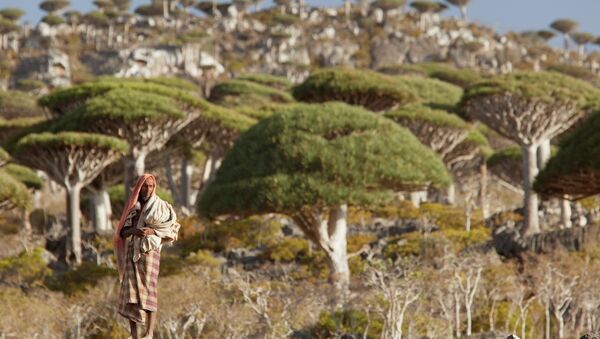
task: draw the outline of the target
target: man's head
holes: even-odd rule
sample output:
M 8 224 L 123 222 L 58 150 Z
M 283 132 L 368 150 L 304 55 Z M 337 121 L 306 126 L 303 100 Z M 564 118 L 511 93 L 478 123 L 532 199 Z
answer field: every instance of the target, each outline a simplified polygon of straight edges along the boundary
M 138 196 L 138 200 L 143 203 L 147 201 L 154 193 L 156 189 L 156 182 L 154 178 L 155 177 L 148 177 L 142 185 Z

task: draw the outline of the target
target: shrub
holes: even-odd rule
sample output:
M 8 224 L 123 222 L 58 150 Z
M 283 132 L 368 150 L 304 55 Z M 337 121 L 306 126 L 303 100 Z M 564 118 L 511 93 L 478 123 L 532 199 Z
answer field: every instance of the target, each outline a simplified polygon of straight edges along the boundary
M 74 270 L 61 273 L 55 273 L 53 276 L 46 278 L 45 285 L 52 290 L 60 291 L 68 295 L 73 295 L 87 292 L 89 287 L 96 286 L 99 280 L 106 277 L 117 277 L 117 272 L 115 269 L 104 266 L 99 266 L 94 263 L 88 262 L 84 262 Z
M 36 284 L 42 282 L 50 273 L 46 263 L 43 258 L 44 249 L 40 247 L 36 247 L 31 251 L 23 251 L 16 257 L 11 257 L 0 260 L 0 281 L 16 284 Z
M 300 256 L 304 257 L 308 256 L 308 241 L 302 238 L 286 237 L 280 241 L 279 241 L 272 246 L 266 249 L 263 255 L 264 257 L 277 262 L 290 262 L 294 261 L 300 257 Z
M 205 266 L 213 268 L 219 267 L 221 265 L 221 261 L 214 257 L 213 253 L 207 250 L 199 250 L 196 252 L 192 253 L 186 258 L 186 262 L 192 265 L 198 265 Z
M 187 256 L 191 253 L 196 252 L 201 249 L 205 249 L 215 252 L 219 252 L 234 248 L 246 247 L 249 248 L 255 248 L 261 245 L 270 245 L 280 233 L 281 229 L 281 224 L 272 220 L 265 220 L 256 216 L 244 219 L 238 220 L 232 219 L 220 222 L 211 223 L 205 226 L 204 230 L 180 242 L 183 256 Z
M 312 335 L 318 338 L 349 337 L 362 337 L 366 330 L 366 338 L 380 338 L 383 330 L 383 323 L 381 319 L 369 319 L 370 315 L 361 311 L 349 309 L 345 309 L 332 312 L 322 312 L 319 317 L 319 321 L 311 331 Z

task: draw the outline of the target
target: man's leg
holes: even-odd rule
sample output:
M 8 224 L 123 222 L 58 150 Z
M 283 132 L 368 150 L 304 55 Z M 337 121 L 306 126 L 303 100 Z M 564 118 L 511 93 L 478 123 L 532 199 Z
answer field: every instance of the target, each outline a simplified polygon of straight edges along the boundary
M 145 338 L 153 338 L 154 330 L 156 319 L 157 312 L 146 311 L 147 315 L 148 322 L 147 325 L 147 332 L 146 330 Z
M 133 321 L 130 320 L 129 322 L 130 326 L 130 330 L 132 338 L 133 339 L 138 339 L 137 327 L 137 323 Z

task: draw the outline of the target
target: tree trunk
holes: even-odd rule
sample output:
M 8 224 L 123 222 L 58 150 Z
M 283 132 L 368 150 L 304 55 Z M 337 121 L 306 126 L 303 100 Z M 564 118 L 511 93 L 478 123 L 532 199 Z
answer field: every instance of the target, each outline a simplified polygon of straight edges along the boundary
M 490 332 L 494 332 L 495 330 L 495 325 L 494 314 L 496 306 L 496 300 L 492 300 L 492 304 L 490 310 L 489 317 L 489 330 Z
M 73 260 L 75 265 L 81 264 L 82 260 L 81 230 L 81 218 L 79 206 L 80 200 L 80 192 L 81 188 L 79 184 L 71 185 L 66 188 L 67 196 L 67 224 L 70 230 L 70 239 L 69 241 L 71 253 L 73 256 Z
M 546 165 L 551 155 L 551 147 L 550 140 L 548 139 L 544 139 L 540 144 L 537 151 L 538 163 L 538 170 L 542 170 Z
M 456 186 L 454 182 L 450 184 L 446 191 L 446 202 L 447 204 L 452 206 L 455 204 L 456 198 Z
M 145 170 L 145 160 L 146 154 L 140 151 L 137 155 L 124 157 L 125 171 L 125 178 L 124 183 L 126 192 L 135 185 L 138 178 L 144 174 Z
M 487 171 L 487 166 L 485 161 L 482 161 L 482 164 L 480 166 L 480 178 L 479 205 L 482 211 L 484 220 L 489 217 L 489 207 L 487 197 L 487 178 L 488 180 Z
M 564 33 L 566 34 L 563 34 L 563 40 L 564 50 L 565 52 L 568 51 L 569 47 L 569 41 L 570 35 L 568 33 Z
M 558 325 L 558 329 L 559 333 L 558 334 L 558 338 L 560 339 L 564 338 L 564 320 L 562 315 L 558 316 L 557 315 Z
M 110 198 L 108 194 L 104 188 L 102 188 L 94 193 L 92 200 L 93 200 L 93 206 L 94 210 L 93 217 L 93 222 L 94 228 L 97 234 L 102 235 L 107 235 L 112 233 L 113 229 L 112 230 L 111 218 L 112 212 L 110 202 Z
M 522 149 L 524 181 L 523 182 L 523 189 L 525 193 L 524 198 L 524 223 L 520 233 L 523 235 L 532 235 L 540 232 L 538 210 L 538 197 L 532 187 L 535 178 L 538 173 L 536 152 L 537 148 L 535 145 L 523 145 Z
M 345 0 L 344 2 L 344 6 L 346 22 L 348 25 L 350 22 L 351 8 L 351 4 L 350 0 Z
M 466 23 L 468 18 L 467 17 L 467 7 L 465 6 L 460 6 L 461 17 L 464 22 Z
M 174 179 L 172 165 L 170 157 L 168 157 L 168 158 L 165 165 L 165 170 L 167 178 L 167 183 L 170 191 L 177 204 L 178 204 L 182 203 L 176 198 L 179 197 L 178 191 Z
M 409 195 L 410 195 L 410 199 L 414 207 L 419 208 L 421 199 L 420 192 L 410 192 Z
M 467 334 L 466 332 L 467 337 L 470 337 L 472 333 L 472 318 L 471 305 L 468 303 L 466 303 L 466 307 L 467 323 Z
M 181 172 L 180 183 L 181 187 L 180 191 L 181 197 L 181 203 L 183 207 L 189 208 L 191 207 L 192 181 L 193 170 L 193 166 L 189 160 L 185 156 L 181 163 Z
M 168 19 L 169 17 L 169 11 L 168 0 L 163 0 L 163 17 L 164 19 Z
M 325 251 L 327 254 L 331 271 L 331 280 L 339 294 L 343 295 L 347 292 L 349 285 L 350 272 L 348 263 L 347 250 L 347 205 L 344 204 L 331 209 L 329 217 L 328 224 L 329 241 L 328 246 L 329 248 Z
M 455 333 L 457 338 L 461 338 L 460 323 L 460 301 L 458 293 L 454 292 L 455 306 Z
M 29 214 L 26 208 L 21 208 L 20 210 L 21 214 L 21 218 L 22 222 L 23 230 L 26 234 L 31 234 L 32 232 L 32 228 L 29 217 Z
M 561 221 L 562 227 L 566 228 L 570 228 L 572 227 L 571 216 L 572 214 L 570 202 L 571 201 L 567 200 L 567 196 L 566 195 L 560 200 L 561 206 Z
M 550 332 L 551 328 L 550 307 L 547 303 L 545 306 L 545 339 L 550 339 L 551 337 Z
M 113 46 L 114 34 L 114 25 L 111 23 L 109 26 L 108 30 L 107 41 L 107 47 L 111 48 Z

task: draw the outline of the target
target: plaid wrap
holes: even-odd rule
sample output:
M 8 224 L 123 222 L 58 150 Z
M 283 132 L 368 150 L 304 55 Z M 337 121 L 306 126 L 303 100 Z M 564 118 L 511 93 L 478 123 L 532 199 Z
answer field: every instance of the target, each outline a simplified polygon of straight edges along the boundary
M 144 254 L 137 262 L 133 262 L 134 242 L 128 240 L 126 260 L 126 265 L 119 295 L 119 314 L 132 321 L 139 323 L 145 322 L 146 311 L 157 311 L 157 284 L 159 272 L 160 256 L 160 248 L 156 249 Z

